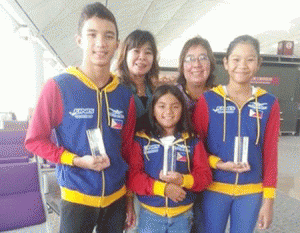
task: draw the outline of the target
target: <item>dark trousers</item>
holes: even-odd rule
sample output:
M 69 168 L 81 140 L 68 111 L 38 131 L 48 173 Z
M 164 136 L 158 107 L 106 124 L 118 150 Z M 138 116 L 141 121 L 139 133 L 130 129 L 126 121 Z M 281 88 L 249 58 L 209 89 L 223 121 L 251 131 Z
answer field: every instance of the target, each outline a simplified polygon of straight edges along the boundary
M 122 198 L 113 203 L 109 206 L 104 208 L 91 207 L 62 200 L 61 203 L 60 229 L 60 233 L 92 233 L 95 226 L 96 226 L 96 232 L 99 233 L 101 232 L 106 233 L 110 232 L 117 233 L 121 233 L 123 232 L 126 216 L 126 201 L 124 196 Z

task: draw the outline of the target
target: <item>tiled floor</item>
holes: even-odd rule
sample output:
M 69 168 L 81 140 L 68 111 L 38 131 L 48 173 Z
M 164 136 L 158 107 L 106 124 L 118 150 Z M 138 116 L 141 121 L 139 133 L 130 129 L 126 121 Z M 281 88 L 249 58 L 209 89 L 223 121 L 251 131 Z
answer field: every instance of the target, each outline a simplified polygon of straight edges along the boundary
M 281 136 L 279 140 L 279 159 L 278 157 L 279 165 L 278 188 L 277 197 L 275 201 L 274 212 L 274 217 L 273 222 L 271 228 L 263 232 L 274 233 L 300 233 L 300 136 Z M 57 233 L 59 228 L 59 217 L 55 213 L 49 214 L 49 223 L 51 226 L 53 233 Z M 257 233 L 262 231 L 256 231 Z

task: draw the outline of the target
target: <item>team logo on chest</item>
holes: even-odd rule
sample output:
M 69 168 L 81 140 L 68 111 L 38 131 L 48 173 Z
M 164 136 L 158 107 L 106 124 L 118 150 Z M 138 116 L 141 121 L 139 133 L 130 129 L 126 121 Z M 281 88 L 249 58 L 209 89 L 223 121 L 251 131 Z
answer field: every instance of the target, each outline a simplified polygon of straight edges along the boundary
M 252 102 L 248 104 L 248 107 L 251 109 L 256 110 L 256 108 L 259 110 L 267 110 L 268 108 L 268 103 L 266 103 Z
M 159 150 L 160 145 L 156 144 L 152 145 L 147 145 L 143 147 L 144 153 L 145 154 L 157 153 Z
M 213 108 L 213 112 L 220 114 L 224 114 L 224 106 L 217 106 L 214 110 Z M 233 114 L 236 109 L 236 107 L 234 106 L 226 106 L 226 113 L 229 114 Z
M 96 109 L 90 108 L 74 108 L 72 112 L 69 112 L 69 114 L 73 117 L 77 119 L 88 119 L 93 118 L 93 117 L 95 110 Z

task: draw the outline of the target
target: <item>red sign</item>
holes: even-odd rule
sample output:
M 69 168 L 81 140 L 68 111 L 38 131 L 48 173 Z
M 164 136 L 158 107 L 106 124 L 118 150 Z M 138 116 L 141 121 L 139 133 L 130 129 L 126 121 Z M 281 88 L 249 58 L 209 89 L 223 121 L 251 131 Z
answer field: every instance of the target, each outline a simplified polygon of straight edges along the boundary
M 252 84 L 258 84 L 271 85 L 278 86 L 280 83 L 280 78 L 278 77 L 253 77 L 251 81 Z

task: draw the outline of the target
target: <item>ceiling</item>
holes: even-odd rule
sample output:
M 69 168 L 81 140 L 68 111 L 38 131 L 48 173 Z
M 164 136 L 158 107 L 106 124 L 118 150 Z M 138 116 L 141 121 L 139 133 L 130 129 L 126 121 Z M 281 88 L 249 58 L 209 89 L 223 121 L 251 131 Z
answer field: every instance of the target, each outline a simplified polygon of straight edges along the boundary
M 160 57 L 160 66 L 169 67 L 176 67 L 179 54 L 184 42 L 195 35 L 200 35 L 210 41 L 213 51 L 218 52 L 224 52 L 230 41 L 241 34 L 249 34 L 259 39 L 261 46 L 261 53 L 266 54 L 277 54 L 277 43 L 282 40 L 289 40 L 294 41 L 294 56 L 300 56 L 300 16 L 298 6 L 298 0 L 288 0 L 282 1 L 272 0 L 155 0 L 106 0 L 101 2 L 111 10 L 117 19 L 121 41 L 131 32 L 136 29 L 150 30 L 154 35 L 158 45 Z M 53 54 L 63 66 L 74 65 L 79 65 L 81 61 L 81 51 L 75 43 L 74 37 L 76 33 L 78 19 L 83 6 L 91 2 L 87 0 L 5 0 L 4 7 L 13 9 L 20 19 L 30 28 L 33 35 L 39 38 L 45 47 Z

